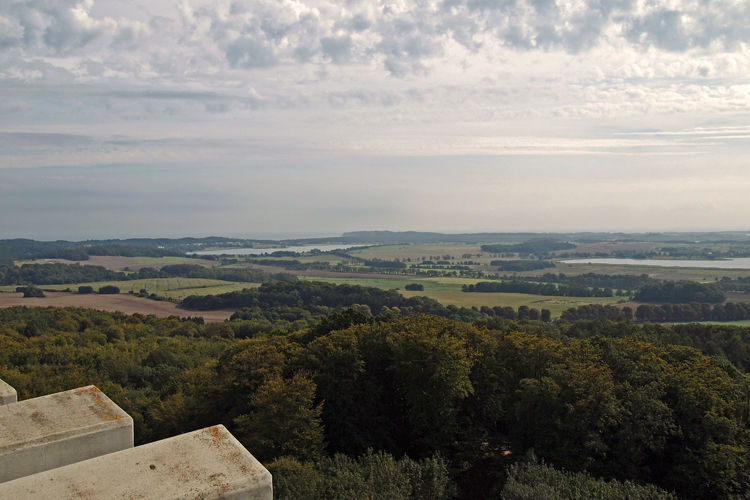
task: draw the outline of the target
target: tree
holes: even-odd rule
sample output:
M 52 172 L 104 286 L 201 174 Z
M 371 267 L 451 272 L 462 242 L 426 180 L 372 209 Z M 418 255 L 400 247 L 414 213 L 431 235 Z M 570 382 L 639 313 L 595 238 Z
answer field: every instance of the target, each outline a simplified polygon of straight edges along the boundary
M 238 439 L 262 462 L 267 462 L 280 457 L 292 457 L 302 461 L 320 459 L 323 455 L 323 430 L 321 420 L 322 403 L 314 406 L 316 385 L 310 379 L 296 374 L 292 379 L 287 380 L 280 377 L 273 378 L 264 384 L 250 398 L 251 412 L 234 419 Z
M 623 315 L 626 320 L 631 321 L 634 319 L 634 313 L 632 308 L 628 306 L 624 307 L 623 307 L 622 311 Z
M 518 320 L 530 319 L 529 318 L 529 310 L 530 310 L 529 306 L 521 305 L 523 306 L 519 306 L 518 311 Z
M 542 322 L 549 323 L 551 320 L 551 311 L 548 309 L 542 309 L 541 312 L 540 318 Z
M 594 478 L 585 473 L 574 473 L 556 470 L 544 464 L 514 464 L 508 472 L 508 480 L 498 498 L 502 500 L 576 500 L 580 499 L 601 500 L 677 500 L 674 495 L 651 485 L 639 485 L 629 481 L 623 483 L 616 481 L 607 482 L 603 480 Z
M 116 286 L 112 285 L 107 285 L 100 287 L 98 294 L 119 294 L 120 292 L 120 288 Z
M 79 286 L 78 289 L 78 293 L 81 294 L 90 294 L 94 291 L 92 286 Z
M 34 286 L 30 286 L 26 287 L 17 287 L 16 290 L 18 292 L 22 292 L 24 298 L 41 298 L 45 297 L 43 290 Z

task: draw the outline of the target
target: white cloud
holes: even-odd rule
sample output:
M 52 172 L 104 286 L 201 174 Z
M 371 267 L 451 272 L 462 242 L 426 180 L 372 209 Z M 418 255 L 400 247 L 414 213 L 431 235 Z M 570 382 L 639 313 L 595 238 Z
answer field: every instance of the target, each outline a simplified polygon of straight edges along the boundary
M 430 181 L 432 193 L 475 190 L 476 180 L 462 174 L 462 162 L 497 161 L 481 172 L 495 194 L 503 189 L 497 164 L 513 164 L 503 175 L 519 175 L 538 164 L 563 165 L 566 182 L 544 183 L 545 189 L 569 189 L 581 195 L 583 185 L 609 193 L 606 181 L 588 184 L 596 169 L 578 172 L 576 162 L 600 161 L 609 180 L 645 161 L 654 172 L 671 171 L 666 180 L 683 186 L 682 196 L 700 197 L 701 179 L 713 170 L 731 171 L 736 185 L 746 185 L 741 160 L 748 152 L 750 97 L 750 4 L 743 0 L 700 2 L 683 0 L 233 0 L 11 0 L 0 5 L 0 168 L 93 165 L 201 165 L 212 173 L 220 164 L 249 170 L 248 176 L 268 185 L 266 197 L 283 196 L 284 174 L 247 165 L 330 164 L 324 182 L 306 181 L 319 195 L 366 199 L 357 185 L 359 163 L 367 159 L 398 166 L 387 179 L 422 178 L 431 171 L 415 169 L 394 158 L 408 158 L 409 165 L 451 157 L 451 165 Z M 374 207 L 378 199 L 395 204 L 382 182 L 377 195 L 368 196 L 364 213 L 391 213 Z M 676 166 L 689 165 L 696 181 L 682 182 Z M 520 200 L 533 194 L 521 181 L 511 186 Z M 238 179 L 215 181 L 225 189 L 234 189 Z M 621 194 L 636 195 L 620 180 Z M 494 197 L 487 193 L 484 207 L 489 210 Z M 368 166 L 367 176 L 376 177 L 379 169 Z M 579 216 L 581 212 L 571 208 L 559 212 Z M 425 214 L 446 208 L 431 205 Z M 532 175 L 549 176 L 551 168 Z M 720 199 L 714 186 L 712 204 Z M 309 167 L 318 175 L 325 169 Z

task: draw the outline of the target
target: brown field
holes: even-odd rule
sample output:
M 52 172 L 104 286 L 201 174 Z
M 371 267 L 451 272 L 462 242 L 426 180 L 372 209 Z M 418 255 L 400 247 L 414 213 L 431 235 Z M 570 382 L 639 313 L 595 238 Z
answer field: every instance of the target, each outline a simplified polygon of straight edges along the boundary
M 691 268 L 677 267 L 666 267 L 638 265 L 604 264 L 568 264 L 557 262 L 557 267 L 548 269 L 519 273 L 524 275 L 533 276 L 544 274 L 545 272 L 562 273 L 570 275 L 576 275 L 588 273 L 608 274 L 613 275 L 622 274 L 637 275 L 646 274 L 655 279 L 672 280 L 686 280 L 711 281 L 727 276 L 735 279 L 739 276 L 750 277 L 750 270 L 744 269 Z
M 185 263 L 210 266 L 217 265 L 215 261 L 174 257 L 152 258 L 137 257 L 131 258 L 116 256 L 91 256 L 89 260 L 77 262 L 64 259 L 40 259 L 32 262 L 37 263 L 60 263 L 72 265 L 77 264 L 83 265 L 100 266 L 104 267 L 109 270 L 120 271 L 127 268 L 131 271 L 138 271 L 143 268 L 154 268 L 159 269 L 167 265 Z M 29 263 L 32 261 L 25 261 L 22 263 Z
M 206 322 L 220 322 L 228 319 L 234 311 L 190 311 L 178 308 L 176 304 L 166 301 L 156 301 L 127 294 L 120 294 L 106 295 L 92 294 L 82 295 L 74 293 L 60 292 L 45 292 L 46 298 L 23 298 L 23 293 L 0 293 L 0 308 L 4 308 L 16 306 L 39 307 L 78 307 L 95 309 L 113 312 L 117 311 L 127 314 L 139 313 L 146 315 L 152 314 L 158 317 L 164 317 L 175 315 L 182 317 L 193 316 L 202 316 Z

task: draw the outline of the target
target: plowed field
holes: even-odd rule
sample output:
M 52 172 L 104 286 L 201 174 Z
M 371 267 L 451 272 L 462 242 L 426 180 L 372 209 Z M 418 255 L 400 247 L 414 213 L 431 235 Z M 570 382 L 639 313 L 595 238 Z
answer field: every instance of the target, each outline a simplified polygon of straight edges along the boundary
M 159 317 L 165 317 L 175 315 L 183 317 L 192 316 L 202 316 L 206 322 L 219 322 L 229 318 L 234 311 L 190 311 L 178 308 L 176 304 L 166 301 L 156 301 L 127 294 L 100 295 L 96 294 L 81 295 L 76 293 L 56 292 L 45 292 L 46 298 L 23 298 L 23 293 L 0 293 L 0 308 L 16 306 L 41 307 L 53 306 L 58 307 L 79 307 L 96 309 L 114 312 L 118 311 L 128 314 L 138 313 L 146 315 L 153 314 Z

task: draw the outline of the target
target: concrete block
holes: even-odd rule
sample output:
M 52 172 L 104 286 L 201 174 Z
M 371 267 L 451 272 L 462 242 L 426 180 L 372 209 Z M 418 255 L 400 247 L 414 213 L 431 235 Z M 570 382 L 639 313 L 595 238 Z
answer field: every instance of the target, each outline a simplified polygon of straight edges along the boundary
M 0 406 L 8 404 L 17 402 L 17 394 L 15 389 L 2 380 L 0 380 Z
M 133 447 L 133 419 L 128 415 L 93 385 L 72 390 L 0 406 L 0 483 Z
M 170 500 L 185 499 L 272 500 L 272 479 L 269 473 L 223 426 L 219 425 L 41 473 L 0 484 L 0 497 L 17 500 L 40 499 L 70 500 L 83 498 L 100 500 L 119 499 L 139 499 Z

